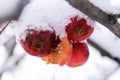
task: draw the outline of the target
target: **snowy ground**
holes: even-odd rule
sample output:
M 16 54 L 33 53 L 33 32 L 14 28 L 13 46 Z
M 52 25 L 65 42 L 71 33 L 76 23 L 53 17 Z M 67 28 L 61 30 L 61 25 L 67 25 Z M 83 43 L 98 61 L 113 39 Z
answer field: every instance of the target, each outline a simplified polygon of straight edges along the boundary
M 13 43 L 14 43 L 14 38 L 12 41 L 11 38 L 15 36 L 14 35 L 16 29 L 15 28 L 11 23 L 8 28 L 0 35 L 0 80 L 120 80 L 120 66 L 117 62 L 110 58 L 105 56 L 102 56 L 99 51 L 89 44 L 88 43 L 89 46 L 90 56 L 87 62 L 82 66 L 76 68 L 72 68 L 65 66 L 61 67 L 57 65 L 48 65 L 43 61 L 39 58 L 26 54 L 26 53 L 20 45 L 21 44 L 17 43 L 11 56 L 8 58 L 9 53 Z M 65 18 L 76 14 L 78 14 L 87 18 L 89 18 L 83 14 L 77 10 L 76 10 L 63 0 L 50 0 L 52 1 L 46 0 L 31 0 L 29 5 L 26 6 L 21 15 L 19 18 L 19 21 L 25 22 L 25 26 L 31 23 L 35 24 L 39 22 L 42 22 L 38 24 L 42 24 L 46 25 L 47 24 L 43 22 L 47 20 L 48 24 L 50 19 L 52 23 L 52 25 L 59 26 L 65 25 L 66 22 L 70 22 Z M 119 39 L 107 29 L 103 26 L 100 24 L 96 22 L 95 25 L 95 30 L 90 39 L 97 43 L 99 45 L 107 51 L 114 57 L 116 57 L 120 59 L 120 39 Z M 119 0 L 112 1 L 114 0 L 104 0 L 105 3 L 106 1 L 106 6 L 100 6 L 102 5 L 98 3 L 97 4 L 98 0 L 90 0 L 91 2 L 105 11 L 108 12 L 112 9 L 111 11 L 116 13 L 120 13 L 118 9 L 119 8 L 120 10 L 120 5 L 119 7 L 120 2 L 114 3 Z M 7 5 L 7 4 L 9 0 L 3 0 L 5 1 L 0 0 L 0 18 L 1 20 L 1 16 L 3 16 L 13 13 L 10 11 L 14 12 L 16 4 L 19 0 L 12 0 L 10 5 Z M 58 33 L 56 34 L 60 34 L 63 33 L 61 36 L 64 36 L 64 32 L 57 31 Z M 9 43 L 8 45 L 4 44 L 2 44 L 6 42 L 10 42 Z M 18 30 L 22 27 L 17 26 Z M 43 15 L 48 15 L 47 18 Z M 42 17 L 42 20 L 37 20 Z M 62 24 L 57 24 L 61 21 Z M 113 7 L 109 9 L 108 7 Z M 40 9 L 43 11 L 38 11 Z M 4 8 L 4 11 L 1 10 Z M 19 59 L 21 60 L 19 62 L 18 58 Z M 102 0 L 100 0 L 101 2 L 102 4 Z M 63 12 L 66 11 L 66 13 Z M 5 13 L 7 14 L 2 14 Z

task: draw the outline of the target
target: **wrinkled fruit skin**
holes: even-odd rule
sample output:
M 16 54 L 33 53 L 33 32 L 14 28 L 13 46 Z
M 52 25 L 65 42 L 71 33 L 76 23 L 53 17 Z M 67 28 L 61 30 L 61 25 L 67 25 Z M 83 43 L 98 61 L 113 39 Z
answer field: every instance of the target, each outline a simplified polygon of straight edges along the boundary
M 60 43 L 57 47 L 57 48 L 52 51 L 48 56 L 42 58 L 42 60 L 46 61 L 47 63 L 58 64 L 61 66 L 63 66 L 67 61 L 71 55 L 72 51 L 72 47 L 70 42 L 69 41 L 66 37 L 62 38 L 61 37 L 61 42 Z
M 46 55 L 50 54 L 51 50 L 55 48 L 59 43 L 59 39 L 60 38 L 56 37 L 55 32 L 47 31 L 49 30 L 43 31 L 39 31 L 31 30 L 27 30 L 27 35 L 25 39 L 26 40 L 21 40 L 22 45 L 25 51 L 29 53 L 31 55 L 41 57 L 48 56 Z
M 92 33 L 94 29 L 92 29 L 94 28 L 87 24 L 87 21 L 83 18 L 79 19 L 78 16 L 74 16 L 76 17 L 71 18 L 71 23 L 70 23 L 67 25 L 65 30 L 66 30 L 68 38 L 70 39 L 68 40 L 73 40 L 71 41 L 75 42 L 78 41 L 76 42 L 81 41 L 87 39 Z
M 78 43 L 72 43 L 73 51 L 72 52 L 72 56 L 68 62 L 67 65 L 70 67 L 75 67 L 83 65 L 88 59 L 89 55 L 89 53 L 87 45 L 84 43 L 76 42 Z

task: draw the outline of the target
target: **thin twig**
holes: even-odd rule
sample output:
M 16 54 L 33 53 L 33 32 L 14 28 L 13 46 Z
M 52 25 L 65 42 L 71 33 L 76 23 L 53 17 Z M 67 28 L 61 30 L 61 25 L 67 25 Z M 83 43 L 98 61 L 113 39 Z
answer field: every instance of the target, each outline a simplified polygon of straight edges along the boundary
M 87 39 L 88 43 L 98 50 L 99 50 L 102 56 L 106 56 L 114 60 L 120 65 L 120 59 L 117 58 L 110 55 L 110 53 L 105 50 L 94 42 L 92 40 L 88 39 L 88 41 Z
M 3 28 L 0 32 L 0 34 L 5 30 L 11 21 L 8 21 L 8 22 Z

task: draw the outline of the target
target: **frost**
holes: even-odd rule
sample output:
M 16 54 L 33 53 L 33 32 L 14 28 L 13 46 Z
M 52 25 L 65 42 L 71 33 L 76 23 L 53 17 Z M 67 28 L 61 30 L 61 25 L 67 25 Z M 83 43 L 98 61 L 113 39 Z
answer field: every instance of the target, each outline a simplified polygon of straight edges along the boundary
M 34 0 L 36 1 L 32 1 L 32 3 L 28 4 L 24 9 L 21 16 L 20 15 L 19 21 L 24 22 L 31 25 L 35 25 L 35 24 L 43 26 L 43 28 L 48 29 L 45 27 L 49 26 L 53 27 L 53 28 L 56 32 L 56 34 L 62 37 L 66 36 L 65 27 L 70 21 L 70 18 L 74 16 L 79 15 L 79 17 L 88 19 L 88 23 L 91 24 L 93 24 L 92 20 L 91 20 L 85 15 L 68 4 L 66 1 L 62 0 L 43 0 L 45 1 L 41 0 Z

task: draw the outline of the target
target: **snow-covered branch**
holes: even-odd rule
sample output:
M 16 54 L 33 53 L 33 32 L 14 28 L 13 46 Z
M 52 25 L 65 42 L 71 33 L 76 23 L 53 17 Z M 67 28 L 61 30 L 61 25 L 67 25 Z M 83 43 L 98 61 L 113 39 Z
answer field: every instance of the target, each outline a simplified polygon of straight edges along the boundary
M 8 15 L 0 17 L 0 24 L 7 21 L 13 20 L 17 20 L 19 17 L 21 13 L 23 8 L 24 8 L 25 5 L 29 3 L 29 0 L 21 0 L 23 1 L 19 0 L 18 1 L 18 2 L 13 1 L 12 3 L 14 6 L 12 8 L 10 5 L 10 8 L 12 12 L 7 14 Z M 3 4 L 5 4 L 4 2 Z M 15 10 L 14 8 L 15 7 Z M 1 14 L 2 16 L 2 13 Z M 4 13 L 3 12 L 3 14 L 4 14 Z
M 99 50 L 102 56 L 106 56 L 112 59 L 118 63 L 119 65 L 120 63 L 120 59 L 116 57 L 114 57 L 107 51 L 101 47 L 96 43 L 90 39 L 87 40 L 89 44 L 93 46 L 98 50 Z
M 104 25 L 106 27 L 113 32 L 116 36 L 120 38 L 120 25 L 117 21 L 117 17 L 118 19 L 120 16 L 120 14 L 110 14 L 103 11 L 97 7 L 95 6 L 87 0 L 67 0 L 71 5 L 84 13 L 93 19 Z

